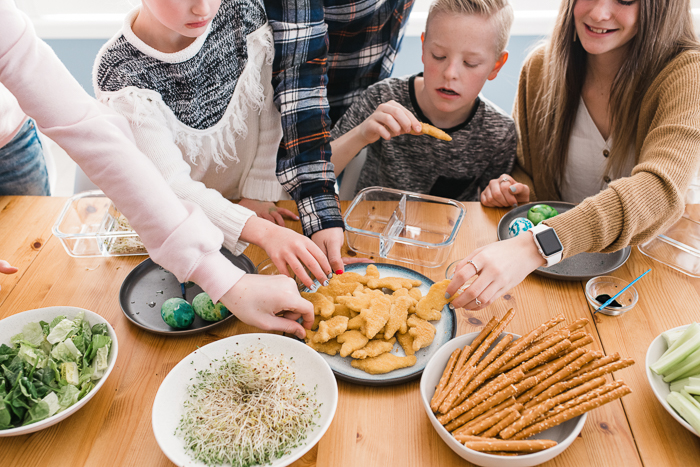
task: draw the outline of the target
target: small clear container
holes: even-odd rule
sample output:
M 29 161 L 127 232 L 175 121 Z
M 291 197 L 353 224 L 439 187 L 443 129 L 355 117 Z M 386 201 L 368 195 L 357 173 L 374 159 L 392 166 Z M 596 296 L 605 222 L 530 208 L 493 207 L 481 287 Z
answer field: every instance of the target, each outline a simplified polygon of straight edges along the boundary
M 137 234 L 131 227 L 126 219 L 106 196 L 100 191 L 95 190 L 77 194 L 68 200 L 52 229 L 52 234 L 59 238 L 69 256 L 80 257 L 119 256 L 148 255 L 147 251 Z
M 629 282 L 613 276 L 600 276 L 590 279 L 587 283 L 585 289 L 586 297 L 590 305 L 596 310 L 603 305 L 608 298 L 602 301 L 596 299 L 601 295 L 605 295 L 612 297 L 629 284 Z M 621 306 L 614 306 L 611 304 L 601 310 L 600 313 L 612 316 L 618 316 L 632 309 L 636 304 L 638 300 L 638 294 L 633 285 L 614 300 Z
M 462 204 L 454 200 L 381 187 L 369 187 L 360 191 L 355 197 L 345 214 L 344 219 L 348 247 L 358 253 L 430 268 L 441 267 L 447 260 L 465 215 L 465 210 Z
M 700 278 L 700 212 L 700 206 L 686 206 L 686 212 L 680 219 L 663 234 L 653 238 L 638 247 L 640 251 L 647 256 L 687 275 L 696 278 Z

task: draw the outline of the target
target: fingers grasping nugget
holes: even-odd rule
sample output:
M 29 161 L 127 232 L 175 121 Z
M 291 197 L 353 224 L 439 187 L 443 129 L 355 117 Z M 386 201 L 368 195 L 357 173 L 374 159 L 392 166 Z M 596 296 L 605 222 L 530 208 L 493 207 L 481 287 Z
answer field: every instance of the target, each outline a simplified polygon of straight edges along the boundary
M 335 310 L 333 302 L 326 296 L 320 293 L 315 293 L 301 292 L 301 296 L 305 299 L 312 303 L 314 307 L 314 314 L 322 316 L 324 318 L 330 318 L 333 314 Z

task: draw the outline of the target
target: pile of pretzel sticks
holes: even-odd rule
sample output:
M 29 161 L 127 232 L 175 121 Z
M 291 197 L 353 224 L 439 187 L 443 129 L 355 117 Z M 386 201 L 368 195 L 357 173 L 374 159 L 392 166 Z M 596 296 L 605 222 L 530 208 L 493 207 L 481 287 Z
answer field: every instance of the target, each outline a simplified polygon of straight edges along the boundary
M 556 316 L 521 338 L 514 340 L 512 335 L 506 334 L 496 342 L 515 315 L 511 308 L 500 321 L 494 317 L 470 345 L 455 350 L 450 357 L 431 401 L 431 408 L 440 422 L 457 440 L 468 448 L 493 454 L 512 455 L 539 451 L 555 446 L 557 442 L 548 440 L 525 440 L 534 435 L 630 393 L 630 388 L 621 381 L 607 382 L 605 375 L 632 365 L 634 361 L 629 358 L 621 359 L 618 353 L 606 357 L 602 352 L 583 348 L 594 341 L 583 329 L 589 322 L 584 318 L 556 330 L 551 329 L 565 321 L 563 315 Z

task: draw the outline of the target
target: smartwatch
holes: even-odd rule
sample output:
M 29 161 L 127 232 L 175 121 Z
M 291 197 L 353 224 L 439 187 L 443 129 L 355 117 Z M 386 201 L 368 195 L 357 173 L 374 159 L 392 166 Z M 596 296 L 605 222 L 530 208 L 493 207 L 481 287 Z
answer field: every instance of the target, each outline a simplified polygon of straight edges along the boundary
M 563 247 L 554 229 L 541 223 L 529 229 L 533 236 L 533 239 L 541 255 L 546 261 L 546 267 L 552 266 L 558 263 L 562 260 L 563 252 Z

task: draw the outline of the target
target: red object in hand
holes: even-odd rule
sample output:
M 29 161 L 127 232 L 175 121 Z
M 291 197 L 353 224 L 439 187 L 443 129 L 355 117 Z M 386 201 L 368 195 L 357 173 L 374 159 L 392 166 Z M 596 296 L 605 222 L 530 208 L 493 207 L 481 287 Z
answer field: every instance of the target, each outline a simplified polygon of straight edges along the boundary
M 337 270 L 336 269 L 335 274 L 341 274 L 344 272 L 341 270 Z

